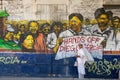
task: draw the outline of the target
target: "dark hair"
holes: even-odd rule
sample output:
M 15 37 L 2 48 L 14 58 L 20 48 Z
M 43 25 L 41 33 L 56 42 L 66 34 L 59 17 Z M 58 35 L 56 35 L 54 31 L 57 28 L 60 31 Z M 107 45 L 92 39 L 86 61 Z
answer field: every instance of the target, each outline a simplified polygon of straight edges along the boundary
M 53 22 L 51 26 L 51 30 L 53 30 L 54 26 L 58 26 L 62 29 L 63 28 L 63 24 L 60 22 Z
M 109 12 L 106 12 L 104 8 L 98 8 L 95 12 L 94 14 L 95 18 L 96 19 L 97 19 L 103 14 L 107 15 L 110 20 L 110 16 Z
M 73 18 L 74 16 L 78 17 L 80 21 L 83 21 L 83 17 L 82 14 L 78 13 L 73 13 L 69 15 L 69 20 Z
M 35 52 L 34 48 L 32 49 L 28 49 L 24 46 L 23 45 L 24 40 L 26 39 L 28 35 L 30 35 L 34 38 L 34 36 L 30 33 L 26 33 L 22 35 L 21 34 L 20 40 L 18 44 L 22 49 L 23 52 Z M 34 40 L 35 39 L 33 39 L 33 40 Z
M 112 19 L 113 15 L 113 13 L 114 12 L 110 11 L 105 12 L 109 15 L 109 19 Z
M 115 19 L 119 19 L 119 23 L 120 22 L 120 18 L 118 16 L 114 16 L 112 19 L 112 23 Z
M 37 24 L 39 27 L 39 23 L 37 21 L 33 20 L 31 21 L 29 21 L 28 24 L 28 28 L 29 28 L 31 23 L 33 22 Z
M 88 22 L 91 20 L 88 18 L 86 18 L 85 21 Z
M 26 33 L 21 35 L 20 39 L 20 43 L 24 43 L 23 42 L 26 38 L 28 35 L 32 35 L 33 39 L 34 37 L 31 33 L 27 32 Z
M 51 26 L 50 25 L 49 23 L 45 23 L 41 25 L 40 30 L 41 30 L 47 26 Z
M 23 27 L 22 26 L 26 27 L 26 25 L 24 24 L 20 24 L 19 28 Z
M 79 46 L 83 46 L 80 42 L 78 45 Z
M 25 40 L 28 35 L 32 35 L 34 39 L 34 37 L 30 32 L 26 32 L 20 36 L 20 39 L 18 45 L 21 46 L 22 46 L 23 41 Z

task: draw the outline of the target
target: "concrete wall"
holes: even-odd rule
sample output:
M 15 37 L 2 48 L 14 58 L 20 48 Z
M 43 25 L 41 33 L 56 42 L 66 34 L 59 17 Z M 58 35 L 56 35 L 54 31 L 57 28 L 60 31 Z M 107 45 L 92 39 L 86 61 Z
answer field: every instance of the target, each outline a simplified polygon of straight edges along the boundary
M 104 0 L 104 4 L 111 5 L 120 5 L 120 0 Z
M 90 18 L 90 19 L 94 18 L 94 15 L 93 14 L 96 9 L 100 7 L 102 7 L 102 0 L 71 0 L 70 4 L 69 2 L 70 8 L 70 13 L 77 12 L 78 12 L 84 15 L 84 17 Z
M 78 12 L 84 15 L 85 19 L 86 18 L 94 19 L 94 11 L 98 8 L 103 6 L 103 4 L 108 3 L 111 1 L 107 2 L 109 0 L 106 0 L 106 2 L 103 0 L 3 0 L 3 8 L 7 8 L 6 9 L 10 15 L 9 18 L 10 19 L 20 20 L 23 19 L 29 20 L 33 19 L 38 20 L 42 19 L 47 20 L 51 19 L 52 21 L 53 19 L 58 20 L 67 19 L 67 17 L 70 13 L 77 12 Z M 120 10 L 120 9 L 109 9 L 111 10 L 116 14 L 114 15 L 119 15 L 118 13 Z M 118 0 L 115 0 L 115 3 L 117 3 L 116 1 Z M 117 2 L 120 3 L 120 1 Z

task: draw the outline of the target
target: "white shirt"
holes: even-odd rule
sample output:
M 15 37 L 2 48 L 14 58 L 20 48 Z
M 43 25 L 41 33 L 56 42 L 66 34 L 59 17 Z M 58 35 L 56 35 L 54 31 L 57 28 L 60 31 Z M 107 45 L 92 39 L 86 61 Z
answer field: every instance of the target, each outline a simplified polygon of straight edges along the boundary
M 104 50 L 116 50 L 113 48 L 115 48 L 113 40 L 113 37 L 114 33 L 111 27 L 109 26 L 106 30 L 102 31 L 100 29 L 98 24 L 94 24 L 96 25 L 92 26 L 91 30 L 91 34 L 95 36 L 98 36 L 105 37 L 106 40 L 107 38 L 106 47 L 105 46 Z
M 116 44 L 116 50 L 119 50 L 120 52 L 120 29 L 119 27 L 118 32 L 115 38 Z
M 55 47 L 57 38 L 56 34 L 54 32 L 49 34 L 48 33 L 47 39 L 47 43 L 46 41 L 47 48 L 50 48 L 51 49 Z

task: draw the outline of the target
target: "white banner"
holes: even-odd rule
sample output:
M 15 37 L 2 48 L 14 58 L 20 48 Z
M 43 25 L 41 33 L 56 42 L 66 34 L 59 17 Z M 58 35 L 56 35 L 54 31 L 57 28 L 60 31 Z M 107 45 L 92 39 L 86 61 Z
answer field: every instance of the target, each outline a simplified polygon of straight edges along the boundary
M 101 59 L 102 57 L 103 48 L 102 45 L 99 44 L 104 40 L 104 37 L 92 36 L 74 36 L 72 37 L 64 38 L 62 44 L 60 45 L 55 58 L 56 60 L 64 58 L 73 57 L 76 55 L 77 50 L 77 46 L 79 43 L 83 44 L 84 47 L 90 52 L 93 57 Z

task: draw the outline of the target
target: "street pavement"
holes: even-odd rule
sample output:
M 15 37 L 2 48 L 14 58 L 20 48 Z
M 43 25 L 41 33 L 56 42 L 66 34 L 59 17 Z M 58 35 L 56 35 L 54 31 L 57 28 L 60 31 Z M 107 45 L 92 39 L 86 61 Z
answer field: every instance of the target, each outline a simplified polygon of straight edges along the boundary
M 0 80 L 120 80 L 118 79 L 103 79 L 91 78 L 87 79 L 89 78 L 82 79 L 74 78 L 35 78 L 31 77 L 33 78 L 29 77 L 30 78 L 26 77 L 0 77 Z

